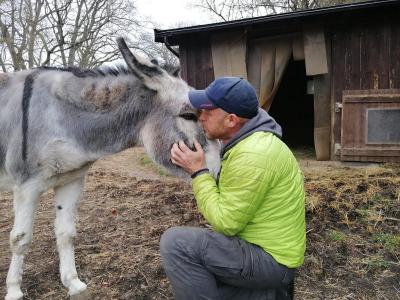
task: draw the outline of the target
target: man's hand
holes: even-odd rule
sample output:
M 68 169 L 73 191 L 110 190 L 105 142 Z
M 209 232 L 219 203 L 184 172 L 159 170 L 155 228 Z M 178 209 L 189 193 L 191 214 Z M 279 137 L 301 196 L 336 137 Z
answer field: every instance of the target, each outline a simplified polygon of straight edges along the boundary
M 178 141 L 180 142 L 174 144 L 171 150 L 171 162 L 180 167 L 190 174 L 192 174 L 197 171 L 201 169 L 206 168 L 205 157 L 204 152 L 200 144 L 195 140 L 194 144 L 196 151 L 192 151 L 187 147 L 183 141 Z

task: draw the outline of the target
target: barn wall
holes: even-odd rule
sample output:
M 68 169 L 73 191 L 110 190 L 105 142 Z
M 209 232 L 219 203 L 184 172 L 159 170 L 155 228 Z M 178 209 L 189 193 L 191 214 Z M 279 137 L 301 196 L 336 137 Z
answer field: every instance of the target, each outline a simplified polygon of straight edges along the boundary
M 332 121 L 332 138 L 331 159 L 340 160 L 339 152 L 334 152 L 334 144 L 341 144 L 341 133 L 342 127 L 340 110 L 335 111 L 335 103 L 342 103 L 342 95 L 344 90 L 367 90 L 400 89 L 400 23 L 399 18 L 392 16 L 376 16 L 370 15 L 361 20 L 353 20 L 331 29 L 332 35 Z
M 362 90 L 383 90 L 400 89 L 400 20 L 397 16 L 395 11 L 383 11 L 374 13 L 351 15 L 344 15 L 329 21 L 325 25 L 326 35 L 331 45 L 331 63 L 332 68 L 329 73 L 331 90 L 330 104 L 331 118 L 331 130 L 330 143 L 331 147 L 330 156 L 331 160 L 341 160 L 340 152 L 336 152 L 336 145 L 341 145 L 342 115 L 342 111 L 335 108 L 336 103 L 342 104 L 343 91 Z M 182 76 L 190 85 L 199 89 L 204 88 L 214 79 L 214 73 L 212 59 L 211 43 L 206 33 L 195 35 L 188 39 L 182 40 L 180 45 Z M 259 36 L 262 30 L 258 29 Z
M 206 37 L 196 37 L 196 39 L 190 39 L 185 41 L 179 46 L 180 56 L 180 62 L 182 69 L 181 74 L 182 78 L 188 82 L 191 86 L 197 89 L 203 89 L 209 85 L 214 79 L 214 71 L 213 67 L 211 45 L 210 40 Z

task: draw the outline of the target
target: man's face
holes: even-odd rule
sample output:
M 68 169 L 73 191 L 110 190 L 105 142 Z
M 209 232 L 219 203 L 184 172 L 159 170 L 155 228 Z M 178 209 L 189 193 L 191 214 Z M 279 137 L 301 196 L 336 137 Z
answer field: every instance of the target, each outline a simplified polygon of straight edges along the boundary
M 226 118 L 228 115 L 228 113 L 219 108 L 208 110 L 201 110 L 201 113 L 199 119 L 202 124 L 204 130 L 207 138 L 212 139 L 219 139 L 223 140 L 229 137 L 228 131 L 228 127 L 226 127 Z

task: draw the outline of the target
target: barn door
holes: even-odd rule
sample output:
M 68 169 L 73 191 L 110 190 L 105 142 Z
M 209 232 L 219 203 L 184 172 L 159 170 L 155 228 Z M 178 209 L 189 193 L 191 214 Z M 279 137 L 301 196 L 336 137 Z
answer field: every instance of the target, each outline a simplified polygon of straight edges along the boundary
M 387 162 L 400 162 L 400 90 L 395 90 L 390 90 L 343 91 L 342 108 L 342 120 L 340 153 L 342 161 L 364 161 Z M 336 109 L 341 108 L 338 104 Z

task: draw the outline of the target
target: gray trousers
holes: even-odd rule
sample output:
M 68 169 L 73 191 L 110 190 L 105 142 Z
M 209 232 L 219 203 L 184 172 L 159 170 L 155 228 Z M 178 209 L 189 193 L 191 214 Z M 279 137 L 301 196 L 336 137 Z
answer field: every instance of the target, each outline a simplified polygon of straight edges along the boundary
M 269 299 L 290 299 L 287 292 L 287 285 L 293 280 L 295 269 L 291 269 L 278 263 L 267 253 L 261 248 L 236 237 L 229 237 L 207 229 L 186 227 L 175 227 L 167 230 L 161 237 L 160 250 L 165 271 L 172 286 L 175 299 L 180 300 L 203 299 L 244 299 L 248 300 Z

